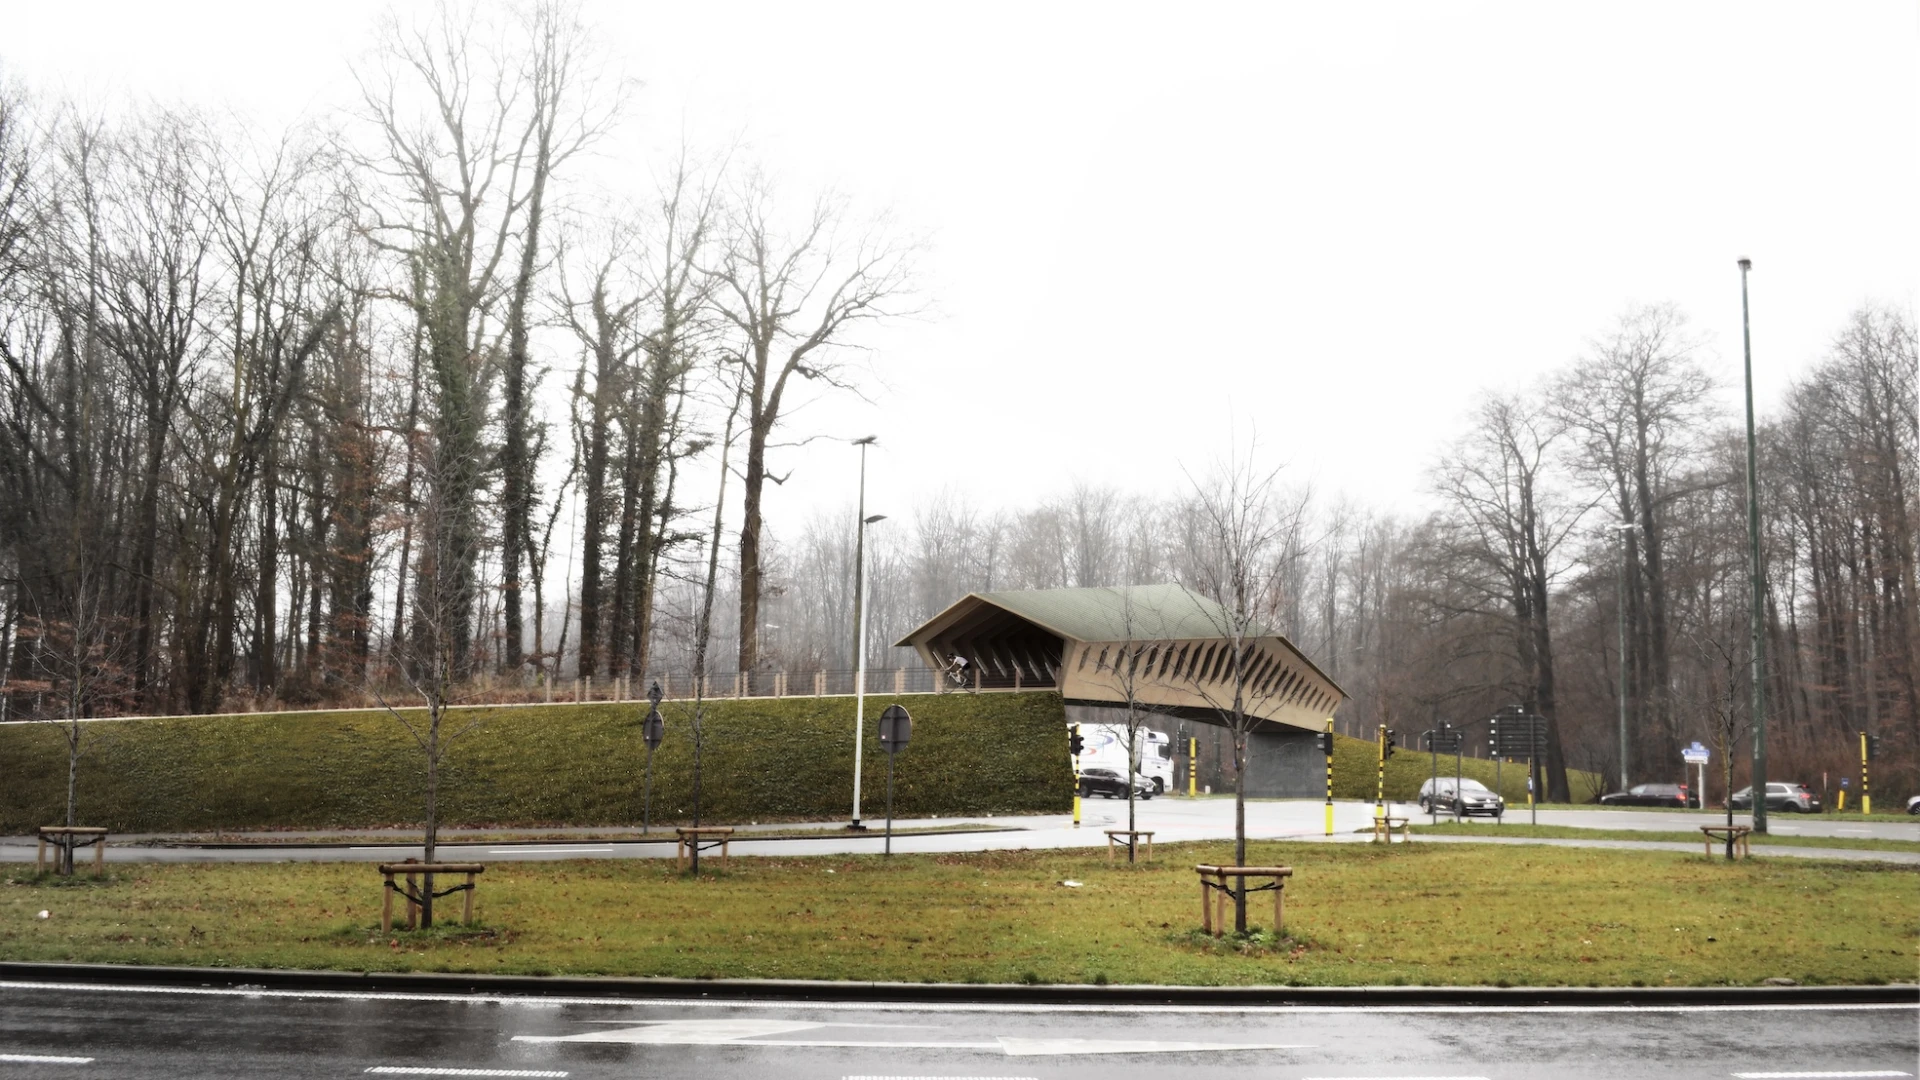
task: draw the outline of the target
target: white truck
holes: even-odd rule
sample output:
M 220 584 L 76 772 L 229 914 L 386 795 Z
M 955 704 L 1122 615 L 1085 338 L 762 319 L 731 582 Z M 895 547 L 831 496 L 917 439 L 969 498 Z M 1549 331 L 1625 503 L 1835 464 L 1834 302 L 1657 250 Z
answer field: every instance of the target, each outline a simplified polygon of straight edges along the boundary
M 1100 724 L 1080 724 L 1080 730 L 1084 746 L 1079 761 L 1079 768 L 1099 767 L 1112 769 L 1123 776 L 1128 772 L 1127 733 L 1124 725 Z M 1173 747 L 1169 735 L 1142 727 L 1137 732 L 1138 755 L 1133 768 L 1134 773 L 1152 782 L 1156 793 L 1164 793 L 1173 787 Z

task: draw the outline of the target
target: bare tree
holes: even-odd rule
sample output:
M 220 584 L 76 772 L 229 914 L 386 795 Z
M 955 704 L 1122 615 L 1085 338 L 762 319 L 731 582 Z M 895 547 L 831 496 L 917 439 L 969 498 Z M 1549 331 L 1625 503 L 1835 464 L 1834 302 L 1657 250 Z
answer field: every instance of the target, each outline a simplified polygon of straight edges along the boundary
M 759 630 L 762 583 L 762 497 L 766 482 L 782 483 L 788 474 L 771 471 L 768 457 L 789 407 L 794 378 L 828 388 L 851 389 L 851 374 L 842 358 L 857 327 L 898 313 L 908 285 L 908 247 L 889 235 L 881 224 L 855 236 L 842 235 L 847 223 L 844 201 L 833 195 L 820 196 L 794 230 L 783 226 L 770 181 L 756 170 L 746 175 L 731 205 L 724 250 L 713 273 L 714 306 L 737 335 L 746 445 L 742 475 L 743 505 L 739 552 L 739 671 L 752 673 L 760 664 Z
M 1639 773 L 1650 772 L 1677 758 L 1678 748 L 1670 701 L 1672 628 L 1669 609 L 1668 512 L 1674 502 L 1700 486 L 1725 483 L 1727 476 L 1690 476 L 1685 465 L 1700 448 L 1712 410 L 1713 380 L 1691 359 L 1695 346 L 1685 331 L 1685 318 L 1672 306 L 1633 308 L 1553 389 L 1553 409 L 1574 435 L 1573 465 L 1613 502 L 1620 521 L 1639 525 L 1629 536 L 1629 617 L 1634 623 L 1636 699 L 1644 703 L 1643 735 L 1635 747 Z
M 478 711 L 459 726 L 449 724 L 449 711 L 460 702 L 464 684 L 460 661 L 468 646 L 464 621 L 470 613 L 471 597 L 460 578 L 439 571 L 439 563 L 477 561 L 477 554 L 461 547 L 475 543 L 473 532 L 438 500 L 452 490 L 435 472 L 457 466 L 443 463 L 441 448 L 430 446 L 420 451 L 429 494 L 422 502 L 416 527 L 420 542 L 421 586 L 415 593 L 414 633 L 409 637 L 399 670 L 426 715 L 420 719 L 387 699 L 377 684 L 368 684 L 367 691 L 413 738 L 426 766 L 423 799 L 423 861 L 431 865 L 436 859 L 440 808 L 441 768 L 452 742 L 479 727 L 486 715 Z M 424 875 L 419 897 L 422 929 L 433 926 L 434 875 Z
M 1124 586 L 1108 590 L 1118 597 L 1120 633 L 1112 650 L 1103 648 L 1097 657 L 1094 678 L 1104 683 L 1122 701 L 1127 764 L 1126 777 L 1128 821 L 1128 862 L 1136 862 L 1137 829 L 1135 779 L 1138 775 L 1147 720 L 1153 711 L 1141 702 L 1140 692 L 1166 643 L 1148 639 L 1145 626 L 1164 626 L 1164 619 L 1156 613 L 1148 613 L 1143 621 L 1132 588 Z
M 444 9 L 426 23 L 408 24 L 393 16 L 385 24 L 379 62 L 358 74 L 364 116 L 378 142 L 377 151 L 352 155 L 361 170 L 390 182 L 394 205 L 368 204 L 365 234 L 404 263 L 409 283 L 393 295 L 410 306 L 421 328 L 422 353 L 432 408 L 427 410 L 438 465 L 429 473 L 444 489 L 428 493 L 441 519 L 438 527 L 458 533 L 429 561 L 445 582 L 417 581 L 416 590 L 445 600 L 441 630 L 464 641 L 472 641 L 481 527 L 479 502 L 487 460 L 483 440 L 494 365 L 485 322 L 500 298 L 502 271 L 531 195 L 526 166 L 540 128 L 528 119 L 522 96 L 528 92 L 500 26 Z M 471 653 L 464 647 L 455 654 L 456 674 L 463 679 L 471 669 Z M 415 644 L 416 655 L 435 652 L 424 639 Z
M 94 715 L 97 706 L 129 697 L 133 683 L 128 665 L 132 643 L 104 593 L 105 578 L 83 558 L 73 558 L 65 583 L 66 608 L 63 619 L 30 618 L 21 628 L 29 670 L 38 678 L 27 684 L 35 690 L 37 699 L 51 698 L 55 705 L 55 715 L 39 715 L 34 718 L 59 724 L 67 745 L 67 771 L 64 825 L 78 826 L 79 772 L 84 736 L 83 720 Z M 73 873 L 73 837 L 61 840 L 59 873 Z
M 1253 676 L 1265 659 L 1258 640 L 1268 636 L 1282 599 L 1288 539 L 1296 532 L 1308 506 L 1305 497 L 1287 498 L 1278 487 L 1280 469 L 1266 470 L 1255 464 L 1251 450 L 1242 458 L 1237 451 L 1204 480 L 1195 478 L 1185 513 L 1193 528 L 1184 558 L 1186 575 L 1194 590 L 1212 603 L 1199 606 L 1202 614 L 1225 643 L 1217 680 L 1201 678 L 1190 664 L 1186 674 L 1194 690 L 1206 699 L 1231 734 L 1235 795 L 1235 861 L 1242 866 L 1246 858 L 1245 784 L 1251 733 L 1264 722 L 1255 714 L 1269 692 Z M 1235 893 L 1235 931 L 1246 933 L 1246 884 L 1242 878 Z
M 531 554 L 540 428 L 529 400 L 539 381 L 529 356 L 529 305 L 541 259 L 541 239 L 549 185 L 558 169 L 607 130 L 621 103 L 617 92 L 607 102 L 592 102 L 598 79 L 588 48 L 590 33 L 571 4 L 542 0 L 522 17 L 528 52 L 517 78 L 527 87 L 529 137 L 522 142 L 526 158 L 515 165 L 528 171 L 528 184 L 519 239 L 519 264 L 509 295 L 506 317 L 507 345 L 502 373 L 501 520 L 502 598 L 506 667 L 517 674 L 524 664 L 525 622 L 522 611 L 521 561 Z
M 1547 483 L 1550 454 L 1563 429 L 1542 408 L 1518 396 L 1490 395 L 1481 402 L 1474 429 L 1455 446 L 1436 472 L 1435 484 L 1447 507 L 1436 529 L 1440 543 L 1453 558 L 1445 564 L 1462 567 L 1468 594 L 1478 594 L 1490 610 L 1507 611 L 1526 710 L 1548 719 L 1547 796 L 1555 802 L 1571 801 L 1557 703 L 1550 603 L 1558 567 L 1556 552 L 1590 506 L 1558 499 Z
M 694 692 L 688 709 L 689 731 L 693 741 L 694 757 L 693 791 L 695 828 L 700 827 L 702 768 L 705 741 L 706 685 L 708 648 L 712 638 L 712 617 L 720 568 L 719 555 L 724 529 L 725 492 L 729 473 L 729 460 L 736 436 L 736 426 L 744 395 L 736 386 L 736 390 L 724 424 L 718 467 L 719 480 L 714 509 L 713 525 L 706 548 L 706 564 L 700 589 L 694 634 L 693 676 Z M 699 844 L 695 842 L 690 868 L 697 876 L 699 865 Z

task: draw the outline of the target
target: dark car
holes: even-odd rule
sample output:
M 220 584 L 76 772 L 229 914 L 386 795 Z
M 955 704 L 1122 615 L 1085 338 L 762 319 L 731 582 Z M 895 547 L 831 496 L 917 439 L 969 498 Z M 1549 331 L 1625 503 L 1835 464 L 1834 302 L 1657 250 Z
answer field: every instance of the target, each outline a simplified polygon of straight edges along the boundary
M 1613 806 L 1629 806 L 1685 808 L 1691 805 L 1684 785 L 1656 783 L 1634 785 L 1626 792 L 1611 793 L 1603 796 L 1599 800 L 1602 805 Z
M 1767 786 L 1766 805 L 1768 809 L 1786 812 L 1819 812 L 1822 808 L 1820 798 L 1805 785 L 1793 783 L 1769 782 Z M 1750 785 L 1734 793 L 1730 800 L 1730 808 L 1737 810 L 1752 810 L 1752 790 Z
M 1459 792 L 1456 798 L 1454 778 L 1442 778 L 1437 783 L 1433 780 L 1423 781 L 1417 800 L 1422 811 L 1451 814 L 1469 815 L 1484 814 L 1499 818 L 1503 816 L 1504 800 L 1477 780 L 1463 779 L 1459 782 Z
M 1091 767 L 1081 770 L 1079 784 L 1079 794 L 1085 798 L 1097 794 L 1109 798 L 1127 798 L 1127 779 L 1117 771 L 1101 767 Z M 1146 777 L 1136 774 L 1134 778 L 1134 790 L 1137 797 L 1144 800 L 1152 797 L 1155 789 L 1153 783 Z

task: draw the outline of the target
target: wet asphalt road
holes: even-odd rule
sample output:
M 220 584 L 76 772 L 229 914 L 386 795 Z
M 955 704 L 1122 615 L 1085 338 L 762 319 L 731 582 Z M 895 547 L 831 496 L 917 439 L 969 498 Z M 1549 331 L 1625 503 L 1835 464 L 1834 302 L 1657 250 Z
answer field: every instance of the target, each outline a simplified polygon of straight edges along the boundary
M 0 983 L 0 1078 L 342 1078 L 375 1075 L 477 1075 L 594 1078 L 711 1077 L 723 1078 L 958 1077 L 1003 1078 L 1366 1077 L 1383 1078 L 1731 1078 L 1749 1074 L 1909 1076 L 1920 1058 L 1920 1006 L 1584 1007 L 1513 1008 L 1480 1006 L 1232 1007 L 716 1003 L 381 994 L 115 989 Z

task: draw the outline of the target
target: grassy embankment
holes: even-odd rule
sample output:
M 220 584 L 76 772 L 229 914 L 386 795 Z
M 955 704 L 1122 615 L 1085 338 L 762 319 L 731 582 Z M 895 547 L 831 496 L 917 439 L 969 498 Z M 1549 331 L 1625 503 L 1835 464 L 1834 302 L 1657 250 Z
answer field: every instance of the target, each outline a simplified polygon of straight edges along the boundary
M 1425 818 L 1414 818 L 1412 832 L 1418 834 L 1465 836 L 1475 838 L 1534 838 L 1682 842 L 1701 845 L 1704 835 L 1697 830 L 1685 831 L 1610 829 L 1545 825 L 1536 826 L 1510 822 L 1496 826 L 1490 823 L 1454 823 L 1442 815 L 1439 824 L 1424 824 Z M 1920 853 L 1920 842 L 1866 837 L 1836 837 L 1764 834 L 1750 834 L 1751 845 L 1755 847 L 1777 846 L 1816 847 Z
M 307 712 L 98 722 L 85 725 L 78 806 L 80 822 L 124 832 L 194 832 L 283 827 L 359 827 L 418 822 L 423 802 L 425 759 L 399 721 L 380 712 Z M 601 704 L 454 709 L 444 724 L 459 732 L 442 767 L 441 812 L 444 826 L 638 825 L 647 755 L 640 731 L 645 705 Z M 897 761 L 896 812 L 903 816 L 1065 811 L 1072 800 L 1063 706 L 1057 693 L 914 695 L 901 699 L 914 714 L 913 740 Z M 852 801 L 852 698 L 714 700 L 706 705 L 702 819 L 710 824 L 823 819 L 846 815 Z M 66 745 L 60 729 L 38 725 L 0 726 L 0 834 L 64 819 Z M 691 703 L 668 701 L 662 707 L 668 731 L 653 764 L 653 823 L 685 821 L 692 813 Z M 887 769 L 874 718 L 895 699 L 876 694 L 869 698 L 863 776 L 867 815 L 882 813 Z
M 1906 982 L 1915 979 L 1920 869 L 1771 858 L 1729 863 L 1696 855 L 1474 845 L 1318 846 L 1255 843 L 1250 858 L 1298 868 L 1288 892 L 1288 939 L 1242 947 L 1199 936 L 1193 862 L 1220 858 L 1224 845 L 1166 845 L 1153 867 L 1108 867 L 1099 853 L 1051 851 L 931 856 L 736 859 L 732 869 L 691 878 L 656 860 L 495 864 L 481 881 L 478 928 L 378 935 L 378 878 L 368 866 L 328 864 L 123 866 L 104 884 L 12 880 L 0 889 L 0 958 L 21 960 L 385 970 L 932 981 L 1227 984 L 1749 985 L 1774 976 L 1810 983 Z M 1249 907 L 1255 926 L 1266 927 L 1272 908 L 1258 899 Z
M 1336 735 L 1334 770 L 1334 796 L 1339 799 L 1373 800 L 1377 791 L 1378 764 L 1376 743 Z M 1460 775 L 1500 792 L 1507 801 L 1510 811 L 1526 807 L 1526 766 L 1524 762 L 1497 765 L 1493 760 L 1465 758 L 1460 761 Z M 1387 799 L 1404 802 L 1415 801 L 1421 784 L 1433 776 L 1433 762 L 1428 754 L 1402 746 L 1386 764 L 1384 786 Z M 1569 768 L 1569 785 L 1576 798 L 1599 789 L 1601 782 L 1596 774 Z M 1452 779 L 1456 761 L 1450 754 L 1439 757 L 1439 773 L 1442 779 Z

